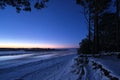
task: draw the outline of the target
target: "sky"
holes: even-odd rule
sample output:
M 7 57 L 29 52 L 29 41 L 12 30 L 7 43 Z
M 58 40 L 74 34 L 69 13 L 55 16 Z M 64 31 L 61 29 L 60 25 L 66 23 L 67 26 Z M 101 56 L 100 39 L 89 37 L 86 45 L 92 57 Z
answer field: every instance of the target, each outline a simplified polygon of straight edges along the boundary
M 2 10 L 0 10 L 0 47 L 13 47 L 17 48 L 22 47 L 31 47 L 50 48 L 75 48 L 79 46 L 79 42 L 84 38 L 86 37 L 87 33 L 87 29 L 85 21 L 83 14 L 81 14 L 81 9 L 79 5 L 76 5 L 75 0 L 49 0 L 49 2 L 47 4 L 48 7 L 45 8 L 41 10 L 32 9 L 32 11 L 30 12 L 24 12 L 16 13 L 16 9 L 12 7 L 7 7 L 6 9 Z

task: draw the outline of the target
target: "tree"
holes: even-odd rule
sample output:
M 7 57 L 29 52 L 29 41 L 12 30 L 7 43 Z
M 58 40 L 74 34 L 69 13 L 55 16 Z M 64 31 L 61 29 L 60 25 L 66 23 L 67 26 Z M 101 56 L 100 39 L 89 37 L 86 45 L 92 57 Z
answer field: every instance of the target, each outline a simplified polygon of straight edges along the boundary
M 99 34 L 100 40 L 99 39 L 100 43 L 100 51 L 115 51 L 116 50 L 116 46 L 115 48 L 116 44 L 115 46 L 116 42 L 115 40 L 116 36 L 115 37 L 116 33 L 116 29 L 115 25 L 116 27 L 115 17 L 115 13 L 105 13 L 100 17 L 99 28 L 99 32 L 100 36 Z
M 7 7 L 8 6 L 10 6 L 15 7 L 17 12 L 19 13 L 21 10 L 26 11 L 31 11 L 32 7 L 31 8 L 31 3 L 34 1 L 26 0 L 0 0 L 0 8 L 3 9 Z M 48 2 L 48 0 L 37 0 L 37 2 L 35 2 L 34 7 L 34 8 L 38 9 L 41 9 L 46 7 L 46 2 Z
M 98 55 L 99 51 L 99 15 L 100 15 L 110 6 L 111 0 L 95 0 L 94 3 L 95 4 L 94 9 L 94 35 L 95 49 L 95 53 L 97 53 Z
M 120 0 L 115 0 L 115 4 L 116 12 L 115 11 L 116 15 L 116 46 L 117 50 L 116 51 L 120 50 L 119 49 L 119 44 L 120 46 L 119 41 L 120 40 L 119 37 L 120 29 L 119 31 L 120 27 L 119 29 L 120 24 L 119 26 L 119 20 L 120 8 Z
M 90 43 L 88 38 L 86 38 L 82 40 L 79 45 L 80 45 L 80 48 L 78 50 L 78 54 L 82 53 L 85 54 L 91 54 L 89 50 L 89 47 L 92 47 L 92 43 L 91 41 Z M 91 46 L 88 45 L 91 43 Z
M 76 0 L 76 2 L 77 4 L 82 6 L 83 8 L 83 13 L 85 17 L 88 27 L 88 38 L 89 42 L 91 42 L 91 37 L 92 35 L 91 26 L 92 28 L 91 24 L 92 20 L 91 15 L 92 15 L 91 10 L 91 5 L 92 7 L 91 0 Z M 90 48 L 91 44 L 92 43 L 89 43 L 88 48 L 89 46 L 89 51 L 88 49 L 89 53 L 91 53 L 91 46 Z
M 116 18 L 115 20 L 116 14 L 114 13 L 110 13 L 109 12 L 102 14 L 99 18 L 99 51 L 101 52 L 105 51 L 103 52 L 112 52 L 116 51 L 116 39 L 115 41 L 116 35 Z M 78 51 L 78 53 L 82 53 L 87 54 L 89 53 L 88 49 L 89 51 L 89 47 L 88 44 L 89 46 L 90 41 L 89 43 L 88 37 L 84 39 L 80 42 L 80 47 Z M 95 40 L 91 40 L 92 42 L 91 41 L 91 46 L 90 47 L 94 48 L 93 47 L 93 41 Z M 120 45 L 117 46 L 119 46 L 118 51 L 120 51 Z M 119 18 L 119 24 L 120 22 L 120 16 Z M 120 33 L 119 34 L 120 36 Z
M 106 9 L 110 6 L 111 0 L 76 0 L 76 2 L 84 7 L 87 11 L 85 12 L 89 11 L 87 12 L 91 12 L 89 13 L 93 16 L 92 17 L 94 24 L 94 53 L 97 54 L 99 53 L 99 19 L 100 15 L 104 13 Z

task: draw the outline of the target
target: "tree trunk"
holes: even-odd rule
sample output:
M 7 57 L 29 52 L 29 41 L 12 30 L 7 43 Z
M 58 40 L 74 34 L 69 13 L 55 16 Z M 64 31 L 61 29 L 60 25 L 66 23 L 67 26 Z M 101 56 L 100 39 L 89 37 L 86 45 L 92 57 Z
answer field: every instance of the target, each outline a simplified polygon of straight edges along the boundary
M 98 11 L 97 0 L 95 0 L 95 10 L 94 23 L 94 46 L 95 54 L 98 54 L 99 52 L 99 38 L 98 25 Z
M 89 2 L 89 13 L 88 26 L 88 32 L 89 44 L 89 51 L 91 54 L 92 49 L 91 38 L 91 10 L 90 6 L 91 4 Z
M 119 0 L 116 0 L 116 51 L 119 51 Z

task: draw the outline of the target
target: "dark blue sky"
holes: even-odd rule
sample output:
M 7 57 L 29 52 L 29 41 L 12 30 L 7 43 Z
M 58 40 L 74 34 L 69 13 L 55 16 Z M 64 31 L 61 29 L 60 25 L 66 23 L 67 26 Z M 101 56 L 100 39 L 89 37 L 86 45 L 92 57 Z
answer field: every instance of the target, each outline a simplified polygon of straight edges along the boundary
M 33 9 L 32 12 L 21 12 L 20 14 L 16 13 L 16 11 L 14 8 L 8 7 L 4 10 L 0 10 L 0 47 L 53 47 L 51 48 L 56 47 L 78 47 L 79 43 L 81 40 L 81 39 L 85 38 L 85 37 L 87 33 L 87 29 L 83 15 L 80 12 L 80 6 L 79 6 L 75 4 L 75 0 L 50 0 L 47 4 L 48 7 L 41 10 L 39 10 Z

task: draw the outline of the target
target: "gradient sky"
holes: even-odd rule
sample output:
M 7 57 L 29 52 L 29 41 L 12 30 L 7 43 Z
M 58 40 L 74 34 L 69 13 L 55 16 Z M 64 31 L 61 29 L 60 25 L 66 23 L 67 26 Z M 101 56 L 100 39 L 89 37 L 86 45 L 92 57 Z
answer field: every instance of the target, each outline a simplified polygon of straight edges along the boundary
M 4 10 L 0 10 L 0 47 L 41 47 L 48 48 L 48 47 L 52 48 L 77 47 L 79 46 L 79 42 L 85 37 L 87 33 L 87 29 L 83 15 L 83 14 L 80 13 L 81 9 L 80 6 L 79 6 L 75 4 L 75 0 L 50 0 L 47 4 L 48 7 L 41 10 L 32 9 L 32 12 L 26 12 L 16 13 L 16 11 L 14 8 L 8 7 Z

